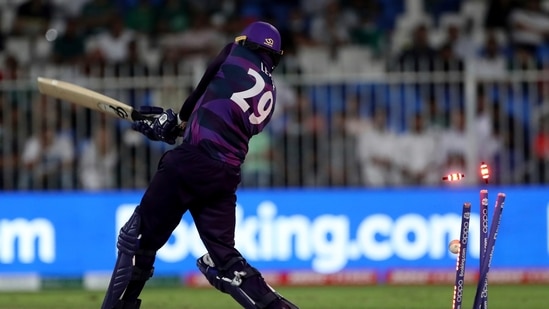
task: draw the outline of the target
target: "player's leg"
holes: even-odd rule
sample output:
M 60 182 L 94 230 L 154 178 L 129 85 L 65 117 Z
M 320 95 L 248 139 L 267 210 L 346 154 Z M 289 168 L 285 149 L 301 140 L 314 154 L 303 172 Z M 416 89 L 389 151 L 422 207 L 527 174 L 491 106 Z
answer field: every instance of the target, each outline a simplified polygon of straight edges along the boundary
M 281 295 L 269 285 L 266 283 L 258 270 L 247 263 L 244 258 L 238 258 L 228 262 L 231 266 L 218 268 L 213 262 L 208 252 L 197 260 L 197 267 L 205 276 L 212 286 L 224 293 L 231 295 L 240 305 L 247 309 L 258 309 L 262 308 L 273 309 L 298 309 L 297 305 L 292 303 Z
M 212 286 L 221 291 L 230 295 L 241 305 L 247 309 L 267 308 L 272 309 L 297 309 L 298 307 L 284 298 L 267 284 L 259 271 L 248 263 L 234 247 L 235 213 L 235 205 L 236 197 L 232 196 L 197 209 L 191 208 L 190 210 L 201 238 L 209 253 L 197 260 L 197 267 L 206 277 Z
M 161 161 L 158 171 L 154 176 L 141 201 L 131 217 L 120 231 L 117 244 L 118 256 L 108 288 L 101 309 L 138 309 L 142 300 L 138 298 L 147 281 L 153 274 L 156 251 L 165 244 L 173 231 L 180 222 L 182 216 L 186 210 L 184 196 L 179 190 L 180 186 L 175 168 L 165 168 L 166 155 Z

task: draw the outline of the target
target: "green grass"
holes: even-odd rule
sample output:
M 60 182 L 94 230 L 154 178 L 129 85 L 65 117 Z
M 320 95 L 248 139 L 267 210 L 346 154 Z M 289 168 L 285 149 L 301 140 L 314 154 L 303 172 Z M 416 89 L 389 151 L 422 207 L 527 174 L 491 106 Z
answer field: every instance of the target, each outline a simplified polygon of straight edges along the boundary
M 301 309 L 435 309 L 451 309 L 452 286 L 440 286 L 373 286 L 351 287 L 304 287 L 282 288 L 278 289 L 282 294 L 299 305 Z M 0 309 L 96 309 L 100 308 L 104 292 L 69 289 L 64 290 L 58 289 L 39 292 L 6 292 L 0 293 Z M 143 303 L 141 309 L 234 309 L 241 308 L 228 296 L 213 289 L 205 288 L 200 289 L 179 287 L 181 288 L 148 288 L 142 294 Z M 497 309 L 548 309 L 549 293 L 549 286 L 535 285 L 494 285 L 489 287 L 489 307 Z M 471 308 L 474 295 L 474 286 L 466 286 L 463 308 Z

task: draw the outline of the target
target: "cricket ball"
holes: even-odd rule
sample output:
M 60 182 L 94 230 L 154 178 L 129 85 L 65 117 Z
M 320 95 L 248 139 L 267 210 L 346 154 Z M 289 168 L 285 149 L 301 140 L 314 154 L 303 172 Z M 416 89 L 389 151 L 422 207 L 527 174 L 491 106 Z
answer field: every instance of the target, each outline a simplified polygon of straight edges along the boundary
M 460 241 L 456 239 L 453 239 L 449 244 L 449 251 L 453 253 L 454 254 L 458 254 L 458 253 L 460 249 Z

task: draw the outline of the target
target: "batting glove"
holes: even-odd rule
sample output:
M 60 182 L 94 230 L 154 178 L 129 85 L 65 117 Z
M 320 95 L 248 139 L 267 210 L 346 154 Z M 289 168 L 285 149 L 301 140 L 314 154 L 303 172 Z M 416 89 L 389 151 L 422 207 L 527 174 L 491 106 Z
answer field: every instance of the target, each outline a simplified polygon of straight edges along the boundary
M 139 109 L 139 112 L 150 119 L 137 121 L 132 124 L 132 129 L 133 129 L 141 133 L 151 140 L 156 141 L 162 141 L 172 145 L 176 143 L 177 137 L 182 136 L 183 132 L 178 115 L 171 109 L 164 110 L 159 107 L 144 106 Z

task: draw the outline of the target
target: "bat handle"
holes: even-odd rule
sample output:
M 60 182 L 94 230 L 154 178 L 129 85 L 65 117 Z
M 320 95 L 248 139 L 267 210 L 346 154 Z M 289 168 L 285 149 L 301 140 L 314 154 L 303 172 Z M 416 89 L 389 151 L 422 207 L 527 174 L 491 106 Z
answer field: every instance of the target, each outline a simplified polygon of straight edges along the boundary
M 141 113 L 138 111 L 134 109 L 133 109 L 131 113 L 131 118 L 133 121 L 148 120 L 154 120 L 154 117 L 150 116 L 146 116 Z

